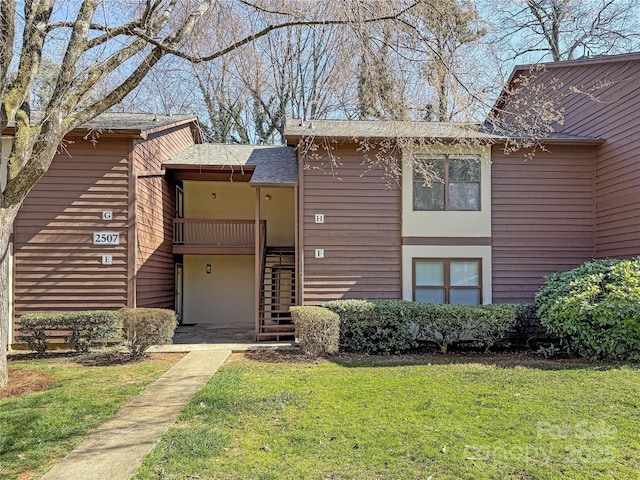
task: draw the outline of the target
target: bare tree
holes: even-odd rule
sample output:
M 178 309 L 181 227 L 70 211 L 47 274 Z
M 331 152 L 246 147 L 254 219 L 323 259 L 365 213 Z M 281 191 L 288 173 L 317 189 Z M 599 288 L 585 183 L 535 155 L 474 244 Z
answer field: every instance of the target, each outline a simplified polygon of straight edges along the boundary
M 485 11 L 494 16 L 496 42 L 506 51 L 512 60 L 523 56 L 532 63 L 548 59 L 555 61 L 568 60 L 585 56 L 630 52 L 637 49 L 640 44 L 640 34 L 638 33 L 640 4 L 639 0 L 527 0 L 519 2 L 503 0 L 499 2 L 486 2 Z
M 467 0 L 441 0 L 437 6 L 431 9 L 426 9 L 424 5 L 414 11 L 416 18 L 412 23 L 411 31 L 418 44 L 423 43 L 427 59 L 424 68 L 424 75 L 428 84 L 434 89 L 434 101 L 428 104 L 424 117 L 427 121 L 434 119 L 441 122 L 453 120 L 456 110 L 456 102 L 459 96 L 455 93 L 460 89 L 459 68 L 459 61 L 463 46 L 473 43 L 482 38 L 485 32 L 479 23 L 479 15 L 475 8 Z
M 14 128 L 14 138 L 5 175 L 7 180 L 0 199 L 0 388 L 7 383 L 6 362 L 9 294 L 7 286 L 9 232 L 21 204 L 33 186 L 47 171 L 65 135 L 125 99 L 166 55 L 172 55 L 191 62 L 204 62 L 221 58 L 240 48 L 281 28 L 303 24 L 316 25 L 393 20 L 414 6 L 415 2 L 398 1 L 385 3 L 380 10 L 369 11 L 365 1 L 345 0 L 339 2 L 345 14 L 336 18 L 310 16 L 294 6 L 273 11 L 278 21 L 267 24 L 254 20 L 254 16 L 269 10 L 272 2 L 237 0 L 233 2 L 162 0 L 130 1 L 120 3 L 117 13 L 110 2 L 103 0 L 84 0 L 80 2 L 67 2 L 52 0 L 36 0 L 23 2 L 4 0 L 0 5 L 0 132 L 10 125 Z M 37 117 L 31 115 L 30 102 L 33 88 L 47 54 L 60 66 L 52 80 L 53 90 L 42 103 L 42 114 Z M 228 30 L 225 23 L 232 3 L 246 15 L 250 29 Z M 207 29 L 218 33 L 217 42 L 192 50 L 188 49 L 190 40 Z M 25 5 L 19 12 L 17 5 Z
M 211 105 L 219 112 L 208 116 L 213 130 L 241 130 L 248 134 L 242 141 L 274 143 L 282 141 L 286 117 L 311 119 L 334 115 L 340 111 L 343 104 L 340 100 L 346 87 L 353 48 L 355 44 L 351 30 L 345 25 L 328 24 L 324 25 L 293 25 L 279 30 L 242 48 L 223 62 L 218 62 L 197 66 L 196 73 L 208 112 L 212 112 Z M 323 1 L 314 3 L 309 7 L 334 17 L 340 17 L 342 13 L 337 2 Z M 264 12 L 261 21 L 265 23 L 275 22 L 277 15 L 271 12 Z M 214 138 L 224 141 L 236 141 L 237 134 L 230 138 L 214 135 Z

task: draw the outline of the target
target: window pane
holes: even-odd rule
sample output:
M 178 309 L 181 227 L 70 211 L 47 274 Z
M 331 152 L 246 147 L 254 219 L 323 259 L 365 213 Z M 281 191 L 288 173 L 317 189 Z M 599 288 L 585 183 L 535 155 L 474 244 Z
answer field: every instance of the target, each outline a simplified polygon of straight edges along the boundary
M 437 288 L 421 288 L 417 287 L 415 291 L 415 301 L 417 302 L 430 303 L 443 304 L 444 300 L 445 290 Z
M 440 183 L 435 183 L 430 187 L 423 186 L 421 183 L 414 183 L 413 202 L 413 210 L 444 210 L 445 203 L 444 196 L 444 185 Z
M 449 210 L 479 210 L 479 196 L 480 191 L 478 183 L 449 183 Z
M 450 282 L 451 286 L 479 286 L 479 264 L 475 261 L 452 261 L 450 264 Z
M 472 289 L 450 288 L 450 304 L 467 305 L 480 305 L 480 289 Z
M 479 181 L 480 177 L 480 163 L 478 159 L 469 158 L 471 159 L 451 159 L 449 165 L 449 177 L 450 181 Z
M 416 286 L 444 286 L 444 266 L 443 262 L 436 262 L 420 261 L 415 263 L 415 282 Z
M 413 165 L 414 179 L 415 182 L 424 183 L 425 179 L 434 179 L 443 182 L 445 179 L 445 162 L 444 158 L 431 158 L 427 159 L 423 158 L 416 158 Z

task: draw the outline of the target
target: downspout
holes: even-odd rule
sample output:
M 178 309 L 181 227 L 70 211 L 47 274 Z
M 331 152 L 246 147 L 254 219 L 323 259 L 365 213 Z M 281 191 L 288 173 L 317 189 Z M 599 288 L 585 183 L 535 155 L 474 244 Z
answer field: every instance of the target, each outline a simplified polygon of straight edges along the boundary
M 134 165 L 134 150 L 137 145 L 135 140 L 132 140 L 132 145 L 129 156 L 130 179 L 129 186 L 128 222 L 127 233 L 127 306 L 130 308 L 136 308 L 137 302 L 137 289 L 136 285 L 137 269 L 137 237 L 136 224 L 137 202 L 137 174 Z

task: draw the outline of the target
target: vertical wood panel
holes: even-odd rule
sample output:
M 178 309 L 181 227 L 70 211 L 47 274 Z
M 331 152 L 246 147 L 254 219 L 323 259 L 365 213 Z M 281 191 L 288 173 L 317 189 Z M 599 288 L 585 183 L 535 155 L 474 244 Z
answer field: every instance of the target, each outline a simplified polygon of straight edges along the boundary
M 354 145 L 347 145 L 337 150 L 340 165 L 336 168 L 333 175 L 329 168 L 321 168 L 320 163 L 313 162 L 305 168 L 302 192 L 302 244 L 304 259 L 304 277 L 303 304 L 320 304 L 326 301 L 345 298 L 401 298 L 401 192 L 398 187 L 388 188 L 380 170 L 367 171 L 367 166 L 363 164 L 362 154 L 356 151 Z M 325 259 L 315 259 L 315 248 L 324 248 Z M 315 224 L 315 214 L 324 214 L 324 224 Z

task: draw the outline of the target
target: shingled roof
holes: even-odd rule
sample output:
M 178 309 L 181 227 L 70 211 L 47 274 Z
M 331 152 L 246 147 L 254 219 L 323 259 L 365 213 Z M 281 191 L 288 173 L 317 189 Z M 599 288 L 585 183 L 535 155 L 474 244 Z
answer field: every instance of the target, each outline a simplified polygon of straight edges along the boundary
M 81 133 L 85 131 L 98 130 L 103 134 L 116 133 L 139 136 L 144 137 L 156 131 L 165 129 L 171 126 L 192 122 L 197 125 L 197 117 L 193 115 L 165 115 L 150 113 L 126 113 L 106 112 L 87 122 L 73 131 Z M 30 122 L 32 126 L 43 120 L 44 112 L 40 111 L 33 111 L 30 116 Z M 15 122 L 9 121 L 7 128 L 10 132 L 15 126 Z
M 170 168 L 208 166 L 231 167 L 252 167 L 253 173 L 250 183 L 256 185 L 296 185 L 298 181 L 298 173 L 295 149 L 291 147 L 273 146 L 214 144 L 199 144 L 187 148 L 164 162 L 164 166 Z
M 293 145 L 303 138 L 310 138 L 361 139 L 365 138 L 378 139 L 395 139 L 456 140 L 471 140 L 490 143 L 499 143 L 509 139 L 522 138 L 515 135 L 510 135 L 496 131 L 489 123 L 435 122 L 403 121 L 369 120 L 318 120 L 302 121 L 298 119 L 287 119 L 285 130 L 285 136 L 289 144 Z M 602 143 L 601 139 L 558 133 L 550 133 L 545 138 L 545 142 L 569 144 L 576 143 Z

